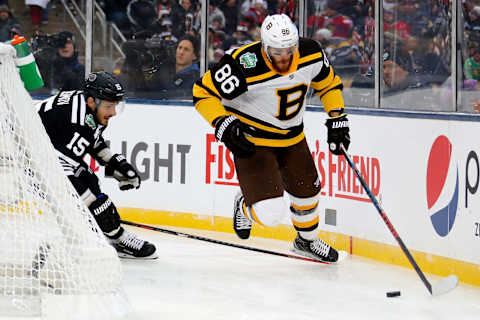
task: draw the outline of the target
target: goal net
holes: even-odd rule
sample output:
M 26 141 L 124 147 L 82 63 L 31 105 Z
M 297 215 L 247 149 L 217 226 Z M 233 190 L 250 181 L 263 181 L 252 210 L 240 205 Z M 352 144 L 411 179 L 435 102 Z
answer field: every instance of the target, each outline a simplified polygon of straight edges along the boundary
M 114 249 L 110 246 L 93 218 L 62 171 L 55 152 L 45 131 L 31 99 L 22 82 L 14 62 L 15 51 L 11 46 L 0 44 L 0 319 L 13 317 L 51 319 L 119 319 L 131 311 L 121 285 L 122 279 L 120 262 Z

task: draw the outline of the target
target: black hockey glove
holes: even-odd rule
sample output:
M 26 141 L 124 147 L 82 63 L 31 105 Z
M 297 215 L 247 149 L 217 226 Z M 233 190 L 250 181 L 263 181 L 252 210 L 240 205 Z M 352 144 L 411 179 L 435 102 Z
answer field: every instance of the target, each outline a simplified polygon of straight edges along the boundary
M 328 130 L 328 134 L 327 141 L 331 152 L 336 155 L 342 155 L 343 153 L 339 145 L 342 144 L 347 151 L 350 143 L 349 126 L 349 122 L 347 118 L 345 113 L 341 113 L 341 114 L 337 116 L 333 116 L 327 119 L 325 124 Z
M 218 119 L 215 124 L 215 136 L 219 141 L 223 142 L 228 149 L 236 156 L 240 158 L 247 158 L 252 156 L 255 152 L 255 145 L 251 142 L 247 140 L 244 133 L 245 129 L 245 126 L 239 119 L 232 115 L 233 116 L 224 116 Z
M 120 190 L 139 189 L 141 180 L 135 169 L 128 163 L 123 155 L 119 154 L 114 154 L 110 160 L 107 164 L 105 168 L 105 176 L 112 176 L 119 182 L 119 186 Z

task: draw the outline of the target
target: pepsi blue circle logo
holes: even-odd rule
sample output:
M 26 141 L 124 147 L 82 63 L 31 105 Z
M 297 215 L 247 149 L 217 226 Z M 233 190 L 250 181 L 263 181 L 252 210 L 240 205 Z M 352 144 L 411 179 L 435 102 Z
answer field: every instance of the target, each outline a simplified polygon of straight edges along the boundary
M 426 187 L 427 205 L 433 227 L 438 235 L 444 237 L 449 234 L 453 226 L 455 219 L 457 210 L 459 185 L 458 166 L 452 158 L 452 144 L 446 136 L 440 135 L 434 142 L 431 148 L 428 160 L 427 166 Z

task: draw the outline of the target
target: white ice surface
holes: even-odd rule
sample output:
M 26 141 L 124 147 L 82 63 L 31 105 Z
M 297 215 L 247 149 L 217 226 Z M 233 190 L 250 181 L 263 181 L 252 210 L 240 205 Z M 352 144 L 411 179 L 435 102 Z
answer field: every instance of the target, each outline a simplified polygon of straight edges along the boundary
M 456 289 L 442 296 L 432 297 L 413 270 L 381 263 L 351 255 L 341 265 L 326 265 L 264 254 L 136 228 L 130 229 L 156 244 L 160 255 L 159 259 L 151 261 L 122 260 L 125 288 L 135 313 L 129 319 L 139 320 L 156 319 L 234 320 L 349 319 L 463 319 L 480 319 L 480 288 L 460 283 Z M 261 239 L 249 239 L 241 244 L 284 251 L 290 246 L 287 242 Z M 386 291 L 401 291 L 401 297 L 387 298 Z M 235 241 L 234 236 L 227 234 L 219 239 L 226 241 Z M 435 283 L 440 278 L 426 273 L 430 282 Z M 203 236 L 216 237 L 215 232 Z M 191 230 L 181 230 L 190 234 L 196 232 Z

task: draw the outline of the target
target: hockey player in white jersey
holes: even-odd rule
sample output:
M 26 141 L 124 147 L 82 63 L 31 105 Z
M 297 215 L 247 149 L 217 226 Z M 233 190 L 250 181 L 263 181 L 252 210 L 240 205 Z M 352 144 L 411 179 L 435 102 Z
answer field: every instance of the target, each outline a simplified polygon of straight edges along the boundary
M 320 180 L 304 135 L 303 120 L 305 109 L 305 96 L 310 86 L 319 97 L 329 117 L 325 123 L 328 129 L 327 141 L 331 152 L 337 155 L 341 155 L 340 144 L 347 148 L 350 142 L 348 121 L 344 109 L 342 94 L 343 85 L 333 69 L 319 44 L 313 40 L 299 37 L 297 29 L 288 16 L 281 14 L 266 17 L 261 27 L 261 41 L 245 45 L 228 53 L 194 85 L 193 92 L 196 109 L 215 129 L 215 135 L 233 154 L 241 191 L 234 199 L 233 229 L 240 238 L 248 239 L 253 222 L 266 226 L 276 226 L 289 211 L 297 234 L 293 244 L 294 251 L 305 256 L 333 263 L 338 260 L 338 252 L 318 237 L 319 214 L 317 209 L 320 195 Z M 291 201 L 290 208 L 286 207 L 282 197 L 285 190 L 289 194 Z
M 105 174 L 118 179 L 120 190 L 138 189 L 141 181 L 135 169 L 126 160 L 122 155 L 112 154 L 102 135 L 111 117 L 115 116 L 124 95 L 123 86 L 110 74 L 103 71 L 89 74 L 83 91 L 63 91 L 37 105 L 38 112 L 58 156 L 65 173 L 97 222 L 100 228 L 121 257 L 141 259 L 152 259 L 157 258 L 156 249 L 153 244 L 139 238 L 133 233 L 123 228 L 120 224 L 120 217 L 115 206 L 107 195 L 100 190 L 98 178 L 83 160 L 85 154 L 89 154 L 105 167 Z

